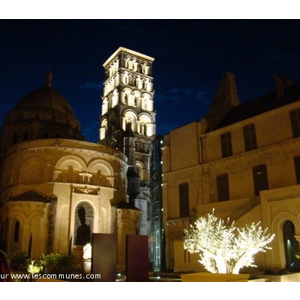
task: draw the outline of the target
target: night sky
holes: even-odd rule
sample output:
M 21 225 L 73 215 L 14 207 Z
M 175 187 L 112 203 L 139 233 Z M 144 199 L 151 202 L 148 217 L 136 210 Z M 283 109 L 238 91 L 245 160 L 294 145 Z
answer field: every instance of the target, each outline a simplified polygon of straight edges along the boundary
M 7 20 L 1 19 L 0 24 L 0 43 L 1 47 L 0 70 L 0 120 L 2 125 L 4 116 L 29 92 L 45 84 L 45 78 L 48 68 L 53 72 L 53 88 L 59 91 L 71 105 L 82 126 L 82 132 L 88 141 L 98 142 L 99 117 L 101 113 L 101 100 L 104 71 L 102 64 L 121 46 L 154 57 L 153 69 L 154 85 L 154 107 L 157 113 L 157 134 L 166 134 L 178 127 L 200 119 L 205 116 L 223 75 L 228 71 L 235 74 L 238 96 L 242 103 L 274 91 L 275 87 L 274 76 L 279 75 L 288 77 L 295 83 L 300 81 L 300 20 L 199 20 L 182 19 L 110 20 Z

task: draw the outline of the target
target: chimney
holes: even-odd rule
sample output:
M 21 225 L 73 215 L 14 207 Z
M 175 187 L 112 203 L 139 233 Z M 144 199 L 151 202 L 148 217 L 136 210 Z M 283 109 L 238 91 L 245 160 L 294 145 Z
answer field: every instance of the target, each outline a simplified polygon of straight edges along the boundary
M 276 75 L 278 76 L 275 76 L 275 80 L 276 88 L 277 99 L 279 99 L 284 95 L 285 91 L 288 87 L 292 85 L 292 81 L 288 78 L 280 76 Z

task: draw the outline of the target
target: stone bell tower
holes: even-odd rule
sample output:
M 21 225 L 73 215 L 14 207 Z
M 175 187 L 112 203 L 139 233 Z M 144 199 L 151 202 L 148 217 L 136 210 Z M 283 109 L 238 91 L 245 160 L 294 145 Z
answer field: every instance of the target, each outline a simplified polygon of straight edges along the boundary
M 148 56 L 122 47 L 120 47 L 103 65 L 105 72 L 105 79 L 103 85 L 102 108 L 102 113 L 100 119 L 99 139 L 101 143 L 109 146 L 122 152 L 127 140 L 126 132 L 127 124 L 131 123 L 131 128 L 135 141 L 135 169 L 137 174 L 140 178 L 140 193 L 135 198 L 134 205 L 142 211 L 142 216 L 140 234 L 147 234 L 147 218 L 148 204 L 150 200 L 149 187 L 149 147 L 156 135 L 156 114 L 154 111 L 152 66 L 154 58 Z

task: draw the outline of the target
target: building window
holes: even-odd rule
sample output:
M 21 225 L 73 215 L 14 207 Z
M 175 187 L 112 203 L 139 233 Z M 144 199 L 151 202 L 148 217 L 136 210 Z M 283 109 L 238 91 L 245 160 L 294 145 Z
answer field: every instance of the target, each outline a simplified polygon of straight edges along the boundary
M 284 245 L 285 249 L 286 263 L 286 268 L 291 272 L 299 272 L 300 270 L 300 259 L 299 242 L 296 240 L 295 235 L 295 228 L 294 224 L 290 221 L 289 220 L 284 223 L 283 230 Z
M 255 195 L 259 195 L 259 192 L 263 190 L 267 190 L 269 189 L 268 184 L 267 168 L 266 165 L 262 164 L 263 165 L 260 165 L 253 167 L 253 175 L 254 187 Z
M 297 184 L 300 184 L 300 156 L 296 156 L 295 158 L 294 156 L 294 164 L 295 168 L 296 180 Z
M 18 221 L 15 222 L 14 231 L 14 239 L 13 237 L 14 242 L 18 242 L 19 240 L 20 226 L 20 222 Z
M 183 183 L 179 185 L 179 193 L 180 217 L 188 217 L 189 215 L 189 187 L 188 183 Z
M 293 134 L 294 139 L 295 138 L 300 137 L 300 109 L 296 109 L 292 111 L 291 110 L 290 115 L 291 122 Z
M 217 176 L 217 185 L 218 201 L 223 201 L 228 200 L 230 199 L 229 190 L 229 185 L 228 174 L 222 174 Z
M 244 141 L 245 147 L 245 151 L 248 151 L 256 149 L 257 147 L 256 139 L 255 126 L 254 124 L 250 124 L 243 127 Z
M 220 138 L 221 140 L 221 145 L 222 157 L 228 157 L 232 155 L 232 150 L 231 137 L 231 133 L 229 132 L 222 134 Z

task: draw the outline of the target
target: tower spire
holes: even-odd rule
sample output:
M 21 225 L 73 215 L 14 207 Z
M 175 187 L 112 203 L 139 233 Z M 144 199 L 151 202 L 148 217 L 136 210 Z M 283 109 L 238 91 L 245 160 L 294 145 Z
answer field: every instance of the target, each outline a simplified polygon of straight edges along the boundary
M 49 69 L 46 75 L 46 86 L 51 87 L 52 87 L 53 76 L 52 75 L 51 69 Z

